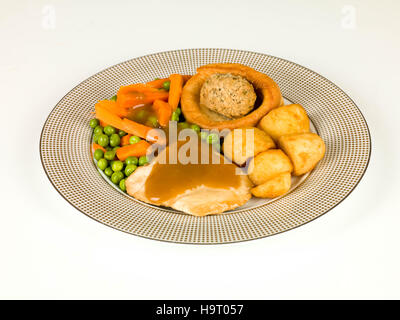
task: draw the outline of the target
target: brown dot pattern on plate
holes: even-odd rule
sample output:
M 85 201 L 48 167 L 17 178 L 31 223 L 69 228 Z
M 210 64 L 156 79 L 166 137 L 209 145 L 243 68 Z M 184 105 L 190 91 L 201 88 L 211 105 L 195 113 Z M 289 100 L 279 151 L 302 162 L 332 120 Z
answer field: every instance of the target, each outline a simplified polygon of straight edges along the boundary
M 124 62 L 97 73 L 74 88 L 55 106 L 44 124 L 40 142 L 40 150 L 43 167 L 51 182 L 61 195 L 73 206 L 93 219 L 122 231 L 147 238 L 181 243 L 214 244 L 250 240 L 277 234 L 305 224 L 322 215 L 340 203 L 355 187 L 362 177 L 368 165 L 371 149 L 370 135 L 366 121 L 355 103 L 337 86 L 319 74 L 292 62 L 264 54 L 230 49 L 185 49 L 147 55 Z M 278 84 L 284 97 L 290 101 L 303 105 L 316 129 L 326 144 L 327 148 L 325 157 L 301 184 L 289 194 L 260 206 L 226 214 L 202 217 L 196 217 L 144 204 L 120 192 L 100 175 L 91 158 L 90 145 L 92 130 L 88 124 L 94 110 L 94 105 L 98 100 L 107 99 L 114 95 L 120 86 L 129 84 L 149 81 L 157 77 L 162 78 L 172 73 L 194 74 L 197 67 L 205 64 L 222 62 L 242 63 L 271 76 Z

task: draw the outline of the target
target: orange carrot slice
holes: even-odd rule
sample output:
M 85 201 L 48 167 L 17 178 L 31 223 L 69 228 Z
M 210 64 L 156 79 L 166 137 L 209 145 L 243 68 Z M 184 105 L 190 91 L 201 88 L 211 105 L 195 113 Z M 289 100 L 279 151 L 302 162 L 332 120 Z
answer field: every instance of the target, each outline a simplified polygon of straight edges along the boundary
M 170 78 L 170 88 L 169 93 L 168 102 L 173 110 L 175 110 L 178 106 L 181 96 L 183 85 L 183 76 L 179 74 L 171 74 L 169 78 Z
M 147 85 L 153 88 L 163 88 L 164 81 L 165 82 L 169 80 L 169 78 L 164 78 L 162 79 L 157 79 L 146 83 L 146 85 Z
M 103 121 L 99 121 L 100 126 L 104 127 L 103 128 L 109 125 Z
M 102 146 L 98 144 L 93 142 L 92 147 L 93 152 L 94 152 L 98 149 L 99 149 L 105 153 L 107 150 L 102 147 Z
M 132 135 L 128 134 L 124 136 L 121 139 L 121 146 L 129 145 L 129 143 L 130 145 L 129 140 Z
M 167 102 L 160 100 L 155 100 L 153 104 L 153 107 L 157 114 L 158 121 L 159 123 L 162 127 L 166 127 L 167 126 L 172 114 L 172 110 L 171 106 Z
M 117 94 L 117 102 L 118 100 L 118 94 L 123 94 L 133 92 L 142 92 L 155 91 L 155 89 L 150 86 L 146 84 L 140 83 L 136 83 L 138 84 L 133 84 L 125 86 L 121 86 L 118 91 Z
M 117 95 L 117 102 L 120 107 L 124 109 L 132 107 L 141 104 L 147 104 L 152 102 L 157 99 L 163 100 L 167 100 L 169 95 L 167 91 L 157 89 L 147 85 L 143 84 L 133 84 L 135 85 L 124 86 L 119 89 Z
M 158 91 L 146 93 L 145 96 L 146 103 L 151 103 L 155 101 L 156 100 L 162 100 L 167 101 L 169 96 L 169 92 L 168 91 L 160 90 L 156 90 Z
M 118 129 L 122 129 L 123 131 L 123 126 L 122 119 L 117 115 L 106 108 L 101 104 L 97 103 L 95 106 L 96 116 L 97 119 L 105 123 Z
M 143 125 L 141 124 L 126 118 L 124 118 L 122 122 L 123 122 L 123 130 L 129 134 L 138 136 L 148 141 L 161 143 L 163 139 L 162 140 L 162 134 L 160 137 L 160 132 L 158 132 L 162 129 L 157 129 Z
M 119 160 L 124 161 L 129 157 L 132 156 L 138 157 L 146 155 L 150 146 L 151 146 L 149 143 L 144 140 L 142 140 L 137 143 L 119 148 L 116 150 L 116 154 Z
M 153 129 L 153 128 L 146 126 L 131 120 L 125 118 L 122 120 L 123 124 L 123 130 L 129 134 L 138 136 L 144 139 L 146 139 L 149 131 Z
M 104 108 L 120 117 L 126 117 L 128 113 L 129 112 L 125 109 L 120 107 L 115 101 L 109 100 L 101 100 L 95 105 L 99 105 Z

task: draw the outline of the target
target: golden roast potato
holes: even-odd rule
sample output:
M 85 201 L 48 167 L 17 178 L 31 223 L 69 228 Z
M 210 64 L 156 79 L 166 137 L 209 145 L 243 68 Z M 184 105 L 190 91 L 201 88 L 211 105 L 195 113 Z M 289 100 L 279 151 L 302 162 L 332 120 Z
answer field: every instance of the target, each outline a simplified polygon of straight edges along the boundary
M 279 149 L 270 149 L 257 155 L 254 159 L 251 160 L 249 167 L 249 178 L 254 184 L 259 185 L 264 183 L 268 180 L 283 172 L 292 172 L 293 168 L 291 161 L 283 151 Z
M 295 134 L 283 136 L 279 139 L 279 145 L 282 150 L 288 155 L 291 160 L 293 164 L 294 170 L 293 174 L 297 176 L 301 175 L 312 170 L 316 165 L 323 157 L 326 149 L 324 141 L 315 133 L 303 133 L 301 134 Z
M 306 112 L 302 106 L 298 104 L 293 104 L 279 107 L 272 110 L 265 116 L 261 119 L 258 126 L 261 129 L 271 136 L 275 141 L 278 141 L 279 137 L 285 135 L 297 133 L 302 133 L 309 132 L 310 128 L 309 119 Z
M 253 157 L 261 152 L 265 151 L 272 148 L 275 148 L 276 146 L 274 142 L 270 136 L 263 131 L 257 128 L 253 127 L 247 127 L 231 130 L 226 137 L 225 135 L 224 141 L 222 147 L 224 154 L 227 158 L 239 165 L 244 164 L 249 158 Z M 253 136 L 254 140 L 250 138 Z
M 254 196 L 262 198 L 274 198 L 282 195 L 289 191 L 291 184 L 291 176 L 290 172 L 285 172 L 280 174 L 279 174 L 263 183 L 263 184 L 257 186 L 251 189 L 251 192 Z

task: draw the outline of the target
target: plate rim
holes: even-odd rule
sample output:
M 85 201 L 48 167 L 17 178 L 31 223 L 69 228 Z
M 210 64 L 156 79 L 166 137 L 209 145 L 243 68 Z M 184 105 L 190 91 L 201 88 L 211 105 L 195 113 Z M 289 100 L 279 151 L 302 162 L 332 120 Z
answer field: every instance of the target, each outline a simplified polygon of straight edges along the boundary
M 339 86 L 324 76 L 313 70 L 290 60 L 278 57 L 268 54 L 254 51 L 228 48 L 203 47 L 201 48 L 185 48 L 155 52 L 132 58 L 118 63 L 103 69 L 91 75 L 76 85 L 70 90 L 56 103 L 48 114 L 42 125 L 38 146 L 42 168 L 51 184 L 57 192 L 65 200 L 73 207 L 77 210 L 93 220 L 113 229 L 132 235 L 151 240 L 154 240 L 168 243 L 192 245 L 216 245 L 231 244 L 263 239 L 290 231 L 305 225 L 325 215 L 344 201 L 356 188 L 365 175 L 370 163 L 372 152 L 372 138 L 370 129 L 367 120 L 354 100 Z M 282 61 L 287 62 L 317 75 L 341 91 L 353 104 L 358 111 L 365 125 L 368 136 L 368 157 L 364 168 L 358 179 L 350 190 L 334 205 L 321 214 L 303 223 L 291 227 L 281 231 L 252 238 L 228 241 L 216 242 L 200 242 L 176 241 L 164 239 L 154 238 L 140 234 L 135 234 L 106 223 L 91 216 L 74 205 L 71 201 L 66 198 L 53 182 L 45 166 L 41 147 L 44 130 L 48 121 L 60 102 L 78 87 L 97 75 L 115 67 L 126 63 L 132 60 L 148 57 L 155 55 L 178 52 L 185 50 L 193 51 L 198 50 L 223 50 L 240 52 L 244 53 L 261 55 Z M 168 212 L 178 214 L 180 213 Z

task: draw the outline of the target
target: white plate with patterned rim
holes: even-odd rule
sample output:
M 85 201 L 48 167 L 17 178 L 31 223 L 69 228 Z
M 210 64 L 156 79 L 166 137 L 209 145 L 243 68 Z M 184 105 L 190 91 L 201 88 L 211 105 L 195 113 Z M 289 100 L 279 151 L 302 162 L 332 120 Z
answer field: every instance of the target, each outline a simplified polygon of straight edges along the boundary
M 368 166 L 371 149 L 371 141 L 368 126 L 361 112 L 345 92 L 324 77 L 306 68 L 292 62 L 265 54 L 229 49 L 184 49 L 147 55 L 115 65 L 92 76 L 67 93 L 54 108 L 44 124 L 40 141 L 40 151 L 43 167 L 51 183 L 66 200 L 81 212 L 98 221 L 121 231 L 148 238 L 181 243 L 208 244 L 228 243 L 256 239 L 287 231 L 311 221 L 327 212 L 344 200 L 357 185 Z M 98 171 L 92 159 L 90 149 L 92 131 L 88 124 L 96 102 L 113 96 L 121 85 L 146 82 L 158 77 L 167 77 L 170 73 L 194 74 L 197 67 L 206 64 L 223 62 L 242 63 L 266 74 L 277 82 L 286 101 L 301 104 L 307 111 L 315 131 L 322 137 L 327 147 L 325 156 L 311 173 L 297 181 L 289 193 L 273 201 L 253 200 L 246 205 L 224 214 L 202 217 L 191 216 L 168 209 L 149 205 L 136 200 L 113 187 Z

